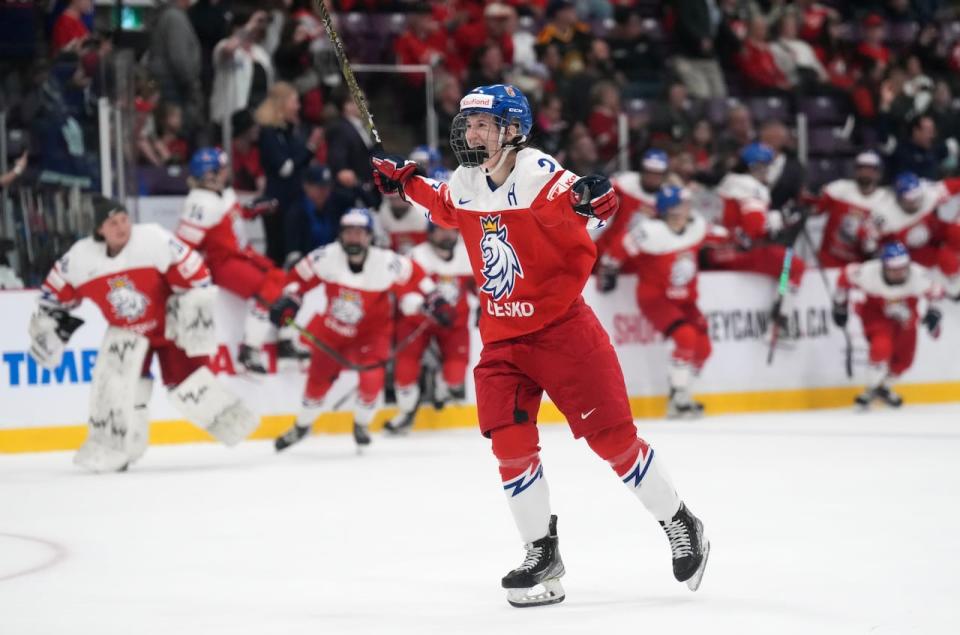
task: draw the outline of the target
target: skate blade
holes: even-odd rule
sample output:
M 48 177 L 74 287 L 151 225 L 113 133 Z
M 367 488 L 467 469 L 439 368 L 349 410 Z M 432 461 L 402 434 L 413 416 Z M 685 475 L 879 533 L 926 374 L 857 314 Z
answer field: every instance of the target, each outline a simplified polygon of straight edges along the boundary
M 697 591 L 700 586 L 706 567 L 710 551 L 710 544 L 709 540 L 705 540 L 704 545 L 704 554 L 700 565 L 692 577 L 685 581 L 685 583 L 691 591 Z
M 507 589 L 508 594 L 507 600 L 510 605 L 520 608 L 543 606 L 560 603 L 565 599 L 565 592 L 558 578 L 545 580 L 539 584 L 529 588 L 519 588 Z

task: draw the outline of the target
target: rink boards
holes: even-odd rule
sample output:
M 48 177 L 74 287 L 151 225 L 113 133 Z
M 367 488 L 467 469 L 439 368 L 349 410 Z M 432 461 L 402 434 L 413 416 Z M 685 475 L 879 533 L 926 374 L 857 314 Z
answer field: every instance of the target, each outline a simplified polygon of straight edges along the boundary
M 844 367 L 845 338 L 831 321 L 829 296 L 817 271 L 807 272 L 791 320 L 792 346 L 777 350 L 772 366 L 766 364 L 768 313 L 774 293 L 773 280 L 749 274 L 709 273 L 701 275 L 699 303 L 709 324 L 714 351 L 694 389 L 712 413 L 720 413 L 836 407 L 850 404 L 862 381 L 867 349 L 855 314 L 848 327 L 854 344 L 854 378 L 847 379 Z M 0 293 L 0 311 L 4 324 L 0 339 L 0 453 L 78 448 L 84 437 L 91 375 L 105 324 L 96 307 L 86 302 L 76 313 L 87 321 L 71 340 L 61 368 L 52 372 L 39 368 L 28 354 L 27 322 L 36 302 L 37 291 L 9 291 Z M 618 351 L 636 417 L 661 417 L 665 411 L 666 367 L 670 349 L 644 319 L 634 303 L 635 277 L 623 276 L 615 292 L 601 296 L 590 283 L 583 295 L 599 316 Z M 263 417 L 255 438 L 272 438 L 287 428 L 299 404 L 305 374 L 297 368 L 283 368 L 264 377 L 240 373 L 234 357 L 241 334 L 244 303 L 223 291 L 218 298 L 218 326 L 222 344 L 213 362 L 214 370 Z M 933 340 L 921 329 L 914 366 L 902 379 L 901 392 L 910 403 L 960 401 L 960 305 L 943 301 L 944 321 L 940 340 Z M 206 433 L 181 420 L 156 384 L 151 406 L 152 443 L 174 443 L 208 440 Z M 424 408 L 417 417 L 418 429 L 476 426 L 476 411 L 472 404 L 438 411 Z M 346 432 L 351 422 L 348 398 L 341 412 L 324 415 L 316 422 L 319 431 Z M 346 371 L 333 389 L 328 403 L 335 403 L 356 385 L 355 375 Z M 563 422 L 562 414 L 545 399 L 538 418 L 543 422 Z M 479 336 L 474 331 L 471 354 L 474 363 L 479 354 Z M 374 424 L 376 428 L 395 411 L 385 407 Z M 307 306 L 322 311 L 317 298 L 314 293 Z M 468 404 L 473 400 L 472 378 L 468 372 Z M 830 272 L 831 286 L 837 274 Z

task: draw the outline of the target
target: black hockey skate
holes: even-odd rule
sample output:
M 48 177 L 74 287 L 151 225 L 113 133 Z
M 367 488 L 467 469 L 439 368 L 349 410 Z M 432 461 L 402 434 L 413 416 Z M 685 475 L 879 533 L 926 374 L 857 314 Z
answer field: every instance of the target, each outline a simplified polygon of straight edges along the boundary
M 554 604 L 564 601 L 565 593 L 559 579 L 566 573 L 558 548 L 557 525 L 557 515 L 551 515 L 548 535 L 531 543 L 525 544 L 526 556 L 522 564 L 502 578 L 502 585 L 508 592 L 508 601 L 512 606 L 520 608 Z
M 242 343 L 239 347 L 237 361 L 249 372 L 260 374 L 265 374 L 268 372 L 263 362 L 263 355 L 262 351 L 257 350 L 252 347 Z
M 299 442 L 310 433 L 311 426 L 302 426 L 295 423 L 289 430 L 279 437 L 276 438 L 274 443 L 276 451 L 280 452 L 293 445 Z
M 310 356 L 310 352 L 297 347 L 293 340 L 285 339 L 277 340 L 277 356 L 278 360 L 289 360 L 300 361 L 309 360 Z
M 416 411 L 406 413 L 399 413 L 384 424 L 384 431 L 388 434 L 394 436 L 398 436 L 406 434 L 412 429 L 414 422 Z
M 353 436 L 358 447 L 363 447 L 371 445 L 372 440 L 369 434 L 368 427 L 364 425 L 354 422 L 353 431 Z
M 854 398 L 855 406 L 861 410 L 867 410 L 874 401 L 879 400 L 889 407 L 894 408 L 899 408 L 903 402 L 902 397 L 887 387 L 882 385 L 874 388 L 869 388 Z
M 667 409 L 667 417 L 672 419 L 681 418 L 697 418 L 703 415 L 704 405 L 700 402 L 693 400 L 686 390 L 671 388 Z
M 708 559 L 710 547 L 709 540 L 705 539 L 702 521 L 691 514 L 682 502 L 681 507 L 669 522 L 659 522 L 666 533 L 671 546 L 674 577 L 681 582 L 685 582 L 690 590 L 695 591 L 699 588 Z

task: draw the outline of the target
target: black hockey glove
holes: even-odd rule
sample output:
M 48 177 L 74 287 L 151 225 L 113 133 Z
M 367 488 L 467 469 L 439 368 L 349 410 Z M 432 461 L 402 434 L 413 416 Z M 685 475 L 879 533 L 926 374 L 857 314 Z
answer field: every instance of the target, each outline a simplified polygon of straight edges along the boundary
M 837 327 L 844 329 L 848 321 L 849 312 L 847 303 L 834 302 L 832 310 L 832 318 Z
M 940 324 L 942 319 L 942 315 L 941 311 L 935 308 L 931 307 L 927 311 L 922 320 L 923 325 L 927 328 L 929 333 L 935 338 L 939 337 L 940 333 Z
M 617 210 L 619 206 L 619 199 L 608 178 L 602 175 L 592 175 L 578 179 L 571 188 L 570 193 L 571 203 L 575 212 L 580 215 L 605 221 L 611 217 Z
M 373 168 L 373 180 L 379 190 L 386 194 L 402 191 L 403 184 L 415 175 L 417 168 L 417 164 L 397 155 L 388 155 L 380 153 L 376 153 L 371 156 L 371 164 Z
M 435 291 L 426 296 L 424 300 L 423 310 L 426 315 L 443 327 L 450 327 L 453 323 L 455 317 L 454 312 L 454 308 L 439 292 Z
M 279 328 L 286 326 L 288 322 L 294 319 L 302 305 L 302 299 L 295 295 L 283 295 L 270 306 L 269 313 L 269 318 L 272 324 Z
M 614 267 L 606 266 L 600 266 L 597 271 L 596 278 L 597 290 L 602 293 L 609 293 L 616 289 L 619 275 L 619 270 Z
M 45 309 L 43 310 L 57 322 L 56 334 L 66 344 L 72 335 L 84 322 L 84 320 L 73 316 L 68 311 L 57 309 Z

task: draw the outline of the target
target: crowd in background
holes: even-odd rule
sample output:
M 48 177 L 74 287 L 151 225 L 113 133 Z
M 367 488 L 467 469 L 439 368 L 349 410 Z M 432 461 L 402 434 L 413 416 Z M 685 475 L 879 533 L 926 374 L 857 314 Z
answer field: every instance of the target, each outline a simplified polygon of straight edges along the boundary
M 530 98 L 536 114 L 533 143 L 579 174 L 637 169 L 643 152 L 654 147 L 668 152 L 671 173 L 691 188 L 711 189 L 732 169 L 743 146 L 759 139 L 788 158 L 779 195 L 775 183 L 773 207 L 816 190 L 828 180 L 852 173 L 854 155 L 874 148 L 883 156 L 886 182 L 905 169 L 932 180 L 957 173 L 960 115 L 960 9 L 939 0 L 883 0 L 860 2 L 673 0 L 668 2 L 579 0 L 394 2 L 346 0 L 329 3 L 352 61 L 433 66 L 441 159 L 453 169 L 446 141 L 461 96 L 475 85 L 512 82 Z M 367 157 L 373 142 L 344 88 L 313 0 L 276 0 L 256 4 L 229 0 L 171 0 L 157 7 L 137 47 L 132 127 L 136 158 L 144 173 L 184 165 L 196 147 L 220 144 L 224 121 L 229 120 L 234 187 L 277 199 L 284 213 L 266 218 L 269 256 L 278 262 L 332 238 L 329 219 L 357 202 L 377 209 L 382 201 L 372 184 Z M 31 154 L 29 166 L 19 165 L 19 178 L 97 189 L 96 98 L 113 89 L 109 63 L 125 46 L 111 11 L 94 13 L 93 0 L 58 0 L 44 15 L 31 8 L 33 58 L 5 54 L 1 67 L 7 128 L 26 131 L 11 152 Z M 424 75 L 410 74 L 385 82 L 387 97 L 370 88 L 374 105 L 388 103 L 403 138 L 425 139 Z M 140 193 L 168 193 L 163 182 L 142 177 Z M 804 129 L 797 131 L 798 114 L 804 115 Z M 8 26 L 15 15 L 2 8 Z

